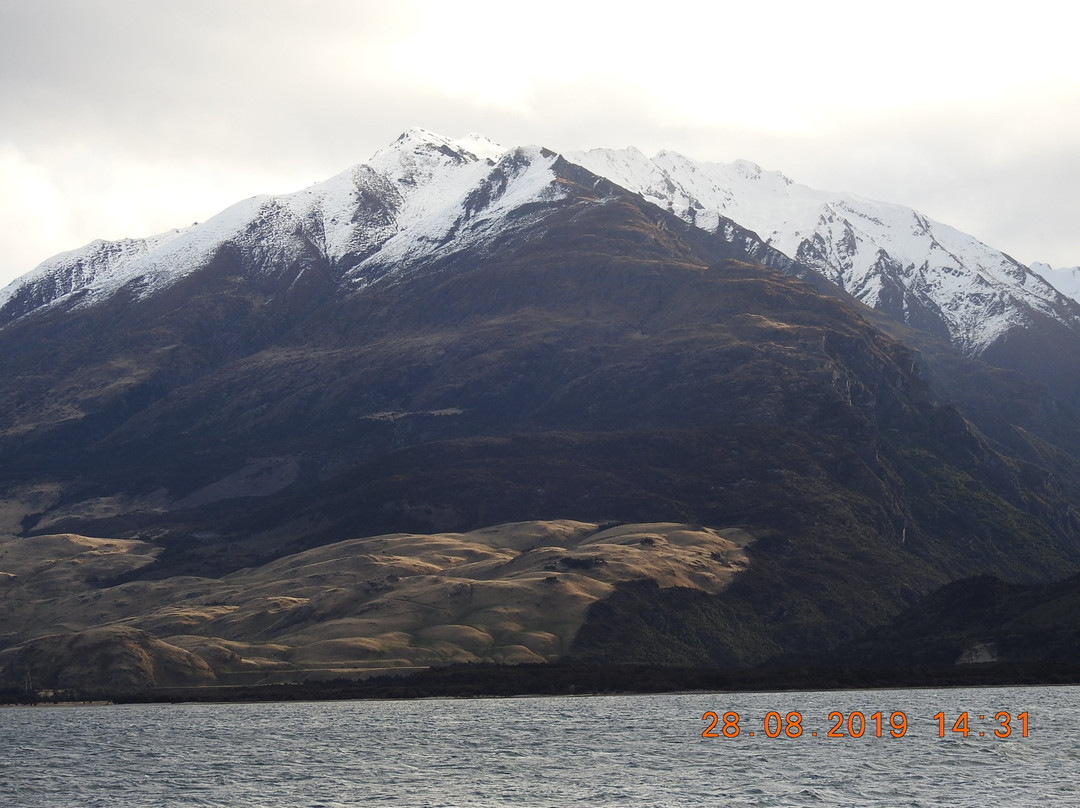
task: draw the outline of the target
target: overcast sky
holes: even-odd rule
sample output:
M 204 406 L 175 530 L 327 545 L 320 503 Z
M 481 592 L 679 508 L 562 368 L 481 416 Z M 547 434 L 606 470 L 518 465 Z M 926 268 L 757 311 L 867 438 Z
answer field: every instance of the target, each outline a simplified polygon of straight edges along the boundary
M 1024 262 L 1080 265 L 1080 67 L 1076 39 L 1080 14 L 1059 0 L 1013 3 L 906 0 L 903 4 L 839 0 L 755 0 L 661 3 L 480 0 L 0 0 L 0 285 L 48 257 L 96 238 L 143 236 L 206 219 L 226 206 L 254 194 L 292 192 L 365 160 L 413 125 L 455 137 L 476 131 L 506 145 L 539 144 L 558 150 L 635 146 L 650 155 L 665 147 L 710 162 L 746 158 L 807 185 L 905 204 L 970 233 Z

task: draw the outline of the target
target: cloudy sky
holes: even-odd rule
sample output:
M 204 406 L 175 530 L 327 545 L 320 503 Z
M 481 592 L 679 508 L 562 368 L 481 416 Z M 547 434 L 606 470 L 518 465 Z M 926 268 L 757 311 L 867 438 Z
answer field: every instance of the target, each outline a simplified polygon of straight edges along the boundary
M 1080 67 L 1075 40 L 1080 14 L 1058 0 L 1029 0 L 1021 4 L 946 0 L 869 3 L 864 0 L 753 0 L 670 3 L 455 0 L 0 0 L 0 285 L 54 254 L 96 239 L 141 236 L 206 219 L 229 204 L 255 194 L 294 191 L 365 160 L 407 128 L 418 125 L 452 137 L 477 131 L 505 145 L 540 144 L 558 150 L 635 145 L 649 155 L 662 148 L 721 163 L 744 157 L 808 185 L 906 204 L 975 235 L 1024 262 L 1080 265 Z

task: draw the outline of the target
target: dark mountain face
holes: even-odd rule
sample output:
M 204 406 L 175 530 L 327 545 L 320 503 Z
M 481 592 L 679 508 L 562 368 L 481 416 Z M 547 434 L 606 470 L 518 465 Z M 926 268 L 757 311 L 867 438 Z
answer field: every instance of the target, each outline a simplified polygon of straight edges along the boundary
M 64 532 L 154 539 L 166 552 L 139 576 L 212 575 L 330 541 L 397 531 L 461 531 L 514 520 L 571 519 L 599 522 L 677 521 L 743 529 L 753 536 L 750 570 L 719 596 L 629 586 L 596 611 L 573 650 L 579 658 L 614 661 L 663 657 L 677 646 L 680 662 L 749 663 L 783 652 L 825 648 L 887 618 L 932 586 L 979 572 L 1032 580 L 1063 575 L 1080 561 L 1079 526 L 1041 445 L 1004 425 L 1015 446 L 993 443 L 928 386 L 911 351 L 870 324 L 856 304 L 791 277 L 798 268 L 742 230 L 710 235 L 571 164 L 556 164 L 565 197 L 528 202 L 507 215 L 511 224 L 476 248 L 432 248 L 407 266 L 366 264 L 362 283 L 300 233 L 283 263 L 279 255 L 226 241 L 200 269 L 159 294 L 139 299 L 134 288 L 93 307 L 42 310 L 0 329 L 0 483 L 25 535 Z
M 1014 584 L 989 575 L 949 582 L 885 625 L 876 628 L 859 640 L 831 654 L 830 665 L 858 668 L 921 666 L 935 668 L 991 662 L 1051 665 L 1077 665 L 1080 661 L 1080 610 L 1080 575 L 1047 584 Z

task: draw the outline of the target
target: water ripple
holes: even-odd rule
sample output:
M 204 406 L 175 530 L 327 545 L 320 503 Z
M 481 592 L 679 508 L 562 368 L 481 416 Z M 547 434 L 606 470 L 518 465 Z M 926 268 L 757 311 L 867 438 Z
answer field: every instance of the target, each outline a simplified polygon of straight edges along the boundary
M 227 806 L 337 808 L 368 803 L 456 808 L 516 805 L 559 806 L 673 806 L 722 804 L 742 807 L 832 806 L 936 808 L 950 806 L 1077 804 L 1080 754 L 1072 740 L 1078 711 L 1073 687 L 762 694 L 689 694 L 646 696 L 235 705 L 175 705 L 0 709 L 0 804 L 33 808 L 113 806 Z M 903 737 L 825 738 L 829 712 L 906 712 L 909 732 Z M 992 716 L 1000 710 L 1029 713 L 1029 737 L 993 738 L 993 723 L 982 724 L 966 737 L 948 731 L 940 738 L 936 713 Z M 709 710 L 739 712 L 741 732 L 738 738 L 702 738 L 702 714 Z M 784 716 L 795 709 L 802 714 L 803 736 L 769 738 L 764 731 L 765 714 L 773 710 Z

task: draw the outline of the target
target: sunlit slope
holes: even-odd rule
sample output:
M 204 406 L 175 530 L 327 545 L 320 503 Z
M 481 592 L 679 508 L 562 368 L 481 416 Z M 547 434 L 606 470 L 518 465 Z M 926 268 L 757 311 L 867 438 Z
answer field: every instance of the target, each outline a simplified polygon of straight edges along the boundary
M 126 685 L 299 680 L 315 677 L 352 676 L 385 669 L 403 669 L 453 661 L 536 662 L 558 659 L 569 649 L 590 605 L 607 596 L 619 581 L 649 579 L 664 587 L 684 587 L 717 594 L 747 565 L 747 533 L 667 523 L 610 527 L 566 520 L 509 524 L 465 533 L 397 534 L 350 540 L 320 547 L 217 579 L 184 577 L 110 585 L 107 579 L 150 562 L 156 551 L 145 542 L 90 538 L 71 534 L 0 540 L 0 607 L 8 617 L 0 666 L 9 680 L 18 681 L 20 669 L 51 686 L 91 688 L 114 679 L 129 657 L 144 657 L 143 676 Z M 81 645 L 97 647 L 96 655 L 64 655 Z M 189 676 L 178 674 L 176 660 L 184 660 Z

